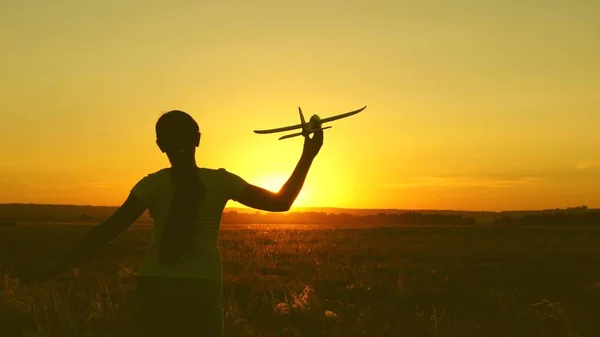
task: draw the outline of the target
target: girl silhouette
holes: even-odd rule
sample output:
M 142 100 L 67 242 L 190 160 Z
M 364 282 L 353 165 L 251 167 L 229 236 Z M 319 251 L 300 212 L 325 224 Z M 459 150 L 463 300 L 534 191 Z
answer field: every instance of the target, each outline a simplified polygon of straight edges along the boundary
M 280 212 L 289 210 L 301 190 L 309 169 L 323 142 L 323 130 L 317 131 L 312 139 L 305 134 L 303 151 L 295 170 L 279 192 L 275 193 L 248 183 L 238 176 L 223 169 L 211 169 L 198 167 L 195 159 L 195 152 L 200 143 L 201 135 L 198 124 L 189 114 L 177 109 L 163 114 L 156 123 L 156 142 L 160 150 L 167 155 L 172 166 L 144 176 L 132 189 L 127 199 L 107 220 L 93 228 L 73 251 L 53 268 L 33 277 L 21 277 L 21 284 L 43 281 L 83 262 L 114 239 L 134 222 L 148 209 L 153 222 L 153 232 L 151 242 L 138 273 L 138 282 L 134 295 L 134 327 L 136 336 L 223 336 L 222 277 L 221 255 L 217 244 L 222 213 L 228 200 L 234 200 L 249 207 L 267 211 Z

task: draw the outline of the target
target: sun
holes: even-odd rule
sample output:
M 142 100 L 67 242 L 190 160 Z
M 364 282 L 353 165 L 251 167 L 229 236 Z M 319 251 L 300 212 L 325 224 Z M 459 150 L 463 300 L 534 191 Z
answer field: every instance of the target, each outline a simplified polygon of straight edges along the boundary
M 268 175 L 260 176 L 253 180 L 253 184 L 266 189 L 274 192 L 278 192 L 283 186 L 289 178 L 289 174 L 279 173 L 273 173 Z M 309 202 L 310 191 L 310 187 L 305 181 L 305 183 L 300 193 L 294 203 L 292 207 L 301 207 L 306 206 L 307 202 Z

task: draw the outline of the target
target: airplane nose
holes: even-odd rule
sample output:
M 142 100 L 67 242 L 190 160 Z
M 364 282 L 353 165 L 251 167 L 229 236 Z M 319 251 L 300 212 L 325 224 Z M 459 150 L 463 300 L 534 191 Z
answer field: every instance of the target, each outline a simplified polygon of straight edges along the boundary
M 316 115 L 311 116 L 311 118 L 309 122 L 310 128 L 310 129 L 314 129 L 321 128 L 322 125 L 321 120 L 319 116 L 315 114 Z

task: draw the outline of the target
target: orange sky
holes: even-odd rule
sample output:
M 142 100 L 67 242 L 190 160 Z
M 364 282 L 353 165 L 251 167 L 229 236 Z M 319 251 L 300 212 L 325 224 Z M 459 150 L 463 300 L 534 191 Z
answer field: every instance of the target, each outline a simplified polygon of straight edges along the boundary
M 274 189 L 283 184 L 295 166 L 303 145 L 300 137 L 278 142 L 278 135 L 256 135 L 251 130 L 296 124 L 298 104 L 308 117 L 315 112 L 323 117 L 369 105 L 361 114 L 333 123 L 296 205 L 373 208 L 532 209 L 586 205 L 600 208 L 600 22 L 598 1 L 568 1 L 547 4 L 531 1 L 225 1 L 206 4 L 199 1 L 122 1 L 87 2 L 64 0 L 59 3 L 46 1 L 4 1 L 0 6 L 0 102 L 0 202 L 66 203 L 104 205 L 119 205 L 138 179 L 169 164 L 154 143 L 154 123 L 162 111 L 181 108 L 197 119 L 204 134 L 197 158 L 201 167 L 224 167 L 255 184 Z

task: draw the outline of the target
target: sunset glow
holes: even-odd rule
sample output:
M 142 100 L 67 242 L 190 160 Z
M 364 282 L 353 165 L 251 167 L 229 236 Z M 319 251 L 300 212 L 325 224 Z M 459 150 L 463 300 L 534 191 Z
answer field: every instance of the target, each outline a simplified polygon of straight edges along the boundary
M 437 2 L 431 1 L 323 1 L 193 2 L 83 2 L 70 0 L 58 2 L 9 2 L 0 6 L 3 52 L 0 56 L 0 89 L 3 107 L 0 113 L 0 202 L 119 205 L 131 188 L 143 176 L 169 165 L 154 143 L 154 124 L 162 111 L 177 109 L 187 111 L 198 121 L 203 135 L 197 154 L 199 166 L 226 169 L 261 187 L 277 191 L 294 169 L 302 150 L 302 139 L 276 140 L 282 134 L 256 135 L 251 131 L 298 123 L 297 106 L 301 106 L 307 118 L 316 113 L 323 118 L 367 106 L 366 110 L 355 116 L 332 123 L 295 206 L 493 210 L 550 208 L 583 205 L 600 208 L 600 51 L 600 3 L 580 1 L 551 3 L 498 1 Z

